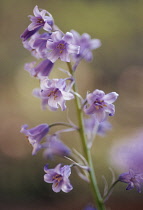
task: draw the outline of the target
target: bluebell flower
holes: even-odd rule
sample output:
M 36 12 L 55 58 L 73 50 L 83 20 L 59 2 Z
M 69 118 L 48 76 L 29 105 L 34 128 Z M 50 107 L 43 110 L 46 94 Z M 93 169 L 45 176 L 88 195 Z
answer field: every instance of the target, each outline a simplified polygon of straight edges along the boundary
M 134 172 L 134 170 L 130 169 L 129 172 L 125 173 L 122 173 L 119 177 L 119 181 L 129 184 L 128 185 L 126 189 L 126 190 L 130 190 L 134 188 L 135 187 L 139 193 L 141 193 L 141 189 L 143 182 L 143 174 Z
M 32 36 L 31 37 L 31 38 L 26 40 L 21 43 L 23 43 L 23 47 L 32 53 L 31 54 L 31 55 L 38 59 L 42 58 L 40 51 L 39 52 L 38 48 L 34 47 L 33 45 L 35 41 L 36 39 L 37 41 L 37 38 L 41 35 L 37 32 Z
M 59 107 L 60 106 L 62 111 L 64 111 L 66 108 L 66 103 L 65 105 L 66 100 L 70 100 L 74 98 L 74 96 L 71 92 L 70 94 L 71 89 L 70 85 L 67 85 L 66 82 L 67 79 L 52 79 L 45 78 L 41 79 L 41 89 L 34 89 L 33 93 L 34 95 L 35 96 L 41 98 L 42 102 L 42 108 L 44 109 L 48 106 L 49 109 L 53 111 L 56 111 Z
M 101 45 L 101 43 L 99 39 L 91 39 L 90 35 L 86 33 L 85 33 L 81 35 L 77 32 L 75 30 L 71 30 L 71 32 L 73 35 L 73 44 L 80 46 L 80 50 L 78 54 L 73 54 L 72 57 L 75 62 L 76 62 L 74 68 L 76 68 L 76 67 L 82 59 L 84 59 L 89 62 L 90 61 L 91 61 L 93 57 L 92 52 L 92 50 L 99 48 Z
M 25 70 L 27 70 L 30 74 L 31 76 L 40 78 L 44 76 L 49 76 L 49 75 L 52 70 L 54 64 L 50 61 L 50 60 L 46 59 L 42 61 L 36 66 L 35 67 L 36 62 L 26 63 L 25 66 Z
M 113 92 L 106 94 L 101 90 L 96 89 L 93 93 L 88 93 L 86 98 L 87 102 L 88 103 L 84 106 L 84 110 L 87 115 L 95 114 L 96 118 L 99 122 L 101 122 L 106 119 L 106 114 L 109 113 L 109 116 L 113 116 L 115 112 L 115 108 L 113 104 L 112 103 L 117 99 L 118 95 L 116 92 Z
M 54 22 L 53 18 L 51 14 L 45 10 L 40 9 L 39 11 L 38 6 L 35 6 L 33 11 L 34 15 L 35 16 L 29 15 L 31 22 L 31 23 L 28 27 L 23 33 L 21 36 L 21 37 L 23 40 L 24 41 L 31 37 L 34 34 L 41 28 L 43 27 L 44 30 L 48 31 L 48 32 L 52 30 L 52 25 L 53 27 Z
M 62 156 L 68 156 L 72 153 L 71 152 L 70 148 L 63 143 L 59 138 L 57 135 L 50 135 L 48 136 L 47 137 L 47 141 L 43 144 L 43 148 L 46 148 L 44 152 L 44 157 L 48 158 L 52 158 L 55 154 L 56 155 L 64 157 Z
M 67 165 L 65 165 L 62 167 L 61 168 L 61 164 L 59 164 L 53 169 L 49 169 L 47 166 L 47 164 L 44 168 L 44 170 L 46 173 L 44 176 L 44 181 L 48 183 L 52 183 L 52 188 L 54 192 L 60 192 L 61 190 L 66 193 L 70 192 L 73 188 L 71 184 L 70 183 L 69 177 L 71 174 L 71 166 Z
M 51 40 L 48 40 L 47 43 L 47 48 L 49 51 L 49 53 L 47 57 L 50 60 L 54 63 L 57 59 L 60 59 L 65 62 L 70 62 L 70 54 L 78 54 L 80 49 L 81 48 L 77 45 L 72 44 L 73 38 L 73 34 L 69 32 L 68 32 L 64 35 L 62 32 L 58 31 L 54 32 L 53 32 L 51 36 Z
M 25 124 L 25 126 L 24 124 L 21 128 L 21 131 L 20 132 L 25 134 L 29 141 L 29 142 L 33 147 L 32 155 L 34 155 L 42 148 L 40 144 L 41 140 L 46 136 L 49 131 L 49 127 L 48 124 L 41 124 L 33 128 L 29 129 L 27 129 L 28 127 L 29 126 Z

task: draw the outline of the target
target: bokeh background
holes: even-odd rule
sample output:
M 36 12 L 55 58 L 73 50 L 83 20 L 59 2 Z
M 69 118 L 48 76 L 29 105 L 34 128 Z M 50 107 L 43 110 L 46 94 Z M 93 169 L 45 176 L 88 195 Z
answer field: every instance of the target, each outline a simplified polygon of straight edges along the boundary
M 103 174 L 110 184 L 111 178 L 110 166 L 115 171 L 116 177 L 122 172 L 121 168 L 113 167 L 110 152 L 112 147 L 125 139 L 133 138 L 135 132 L 141 131 L 143 127 L 143 94 L 142 96 L 143 85 L 143 1 L 139 0 L 65 0 L 26 0 L 22 1 L 16 0 L 1 0 L 0 3 L 0 61 L 1 65 L 0 78 L 0 114 L 1 118 L 0 129 L 0 209 L 5 210 L 61 210 L 65 209 L 72 210 L 82 210 L 87 203 L 92 203 L 92 196 L 87 184 L 80 180 L 74 170 L 71 177 L 71 181 L 74 187 L 73 191 L 67 194 L 62 193 L 56 194 L 52 192 L 50 185 L 43 182 L 43 165 L 48 162 L 42 158 L 42 152 L 35 156 L 31 156 L 31 147 L 28 143 L 23 135 L 19 132 L 21 125 L 26 123 L 31 127 L 44 122 L 51 123 L 56 121 L 65 120 L 67 112 L 61 113 L 61 111 L 54 113 L 48 111 L 42 111 L 40 107 L 40 101 L 32 96 L 32 89 L 39 86 L 38 81 L 30 77 L 28 73 L 24 70 L 24 63 L 36 60 L 23 47 L 20 39 L 20 35 L 29 24 L 29 20 L 28 15 L 32 15 L 34 6 L 37 5 L 41 8 L 48 10 L 53 16 L 57 25 L 64 31 L 76 30 L 81 34 L 85 32 L 89 33 L 94 38 L 98 38 L 102 41 L 102 46 L 94 52 L 94 59 L 92 63 L 81 63 L 77 72 L 77 77 L 79 85 L 79 90 L 84 98 L 87 90 L 101 89 L 106 92 L 117 91 L 120 95 L 116 103 L 116 115 L 110 121 L 113 127 L 112 131 L 108 132 L 105 138 L 97 137 L 92 150 L 97 177 L 102 193 L 104 187 L 102 176 Z M 107 207 L 112 210 L 126 209 L 130 210 L 143 208 L 143 203 L 142 194 L 138 194 L 135 190 L 129 191 L 125 190 L 126 184 L 119 184 L 115 189 L 113 194 L 107 203 Z M 78 137 L 70 134 L 63 134 L 63 142 L 82 151 Z M 52 76 L 59 76 L 58 67 L 66 68 L 62 62 L 57 62 L 55 69 Z M 71 111 L 70 115 L 73 121 L 75 121 L 73 104 L 71 106 Z M 63 159 L 55 158 L 54 162 L 50 164 L 51 168 Z

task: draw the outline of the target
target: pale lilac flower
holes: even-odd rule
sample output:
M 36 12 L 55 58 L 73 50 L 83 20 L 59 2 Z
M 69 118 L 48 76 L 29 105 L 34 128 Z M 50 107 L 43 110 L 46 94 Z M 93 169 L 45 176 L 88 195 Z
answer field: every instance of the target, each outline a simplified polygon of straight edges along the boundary
M 44 157 L 48 158 L 52 158 L 55 155 L 64 157 L 62 156 L 68 156 L 72 153 L 71 152 L 70 148 L 65 145 L 58 137 L 57 135 L 49 135 L 48 137 L 47 135 L 47 139 L 46 143 L 43 144 L 43 148 L 46 148 L 44 152 Z
M 71 184 L 70 185 L 69 177 L 71 173 L 71 166 L 67 165 L 65 165 L 62 167 L 61 168 L 61 164 L 59 164 L 53 169 L 48 169 L 47 164 L 44 168 L 44 170 L 46 173 L 44 176 L 44 181 L 48 183 L 53 183 L 52 186 L 53 191 L 56 192 L 60 192 L 61 190 L 66 193 L 70 192 L 73 188 Z
M 49 128 L 48 124 L 41 124 L 33 128 L 29 129 L 27 129 L 28 127 L 28 125 L 23 125 L 20 132 L 25 134 L 29 141 L 29 142 L 33 147 L 32 155 L 34 155 L 41 149 L 41 145 L 40 144 L 41 140 L 45 137 L 49 130 Z
M 91 39 L 90 35 L 86 33 L 85 33 L 80 36 L 80 34 L 74 30 L 71 30 L 71 32 L 73 35 L 73 44 L 80 46 L 80 49 L 79 54 L 75 54 L 72 56 L 74 61 L 76 62 L 74 67 L 74 71 L 75 69 L 81 60 L 84 59 L 89 62 L 90 61 L 91 61 L 93 57 L 92 52 L 92 50 L 99 48 L 101 45 L 101 43 L 99 39 Z
M 47 31 L 51 31 L 52 29 L 52 25 L 53 27 L 54 22 L 53 18 L 51 14 L 45 10 L 40 9 L 39 11 L 38 6 L 35 6 L 34 11 L 33 9 L 34 16 L 30 15 L 29 16 L 32 23 L 28 26 L 28 27 L 23 33 L 21 36 L 21 37 L 23 40 L 24 41 L 28 39 L 29 38 L 41 28 L 43 27 L 43 29 Z
M 65 105 L 66 100 L 70 100 L 74 98 L 74 96 L 71 92 L 70 94 L 71 88 L 71 84 L 69 85 L 66 84 L 66 80 L 69 80 L 69 78 L 65 79 L 50 79 L 45 78 L 41 79 L 41 89 L 34 89 L 33 93 L 34 95 L 35 96 L 41 98 L 42 102 L 42 108 L 44 109 L 48 106 L 50 110 L 55 111 L 59 108 L 60 105 L 62 111 L 64 111 L 66 108 L 66 103 Z
M 46 59 L 42 61 L 36 66 L 35 67 L 36 62 L 26 63 L 24 67 L 25 67 L 25 71 L 26 69 L 30 74 L 31 76 L 40 78 L 44 76 L 49 76 L 49 75 L 52 70 L 54 64 L 50 61 L 50 60 Z
M 126 189 L 126 190 L 130 190 L 134 188 L 135 187 L 139 193 L 141 192 L 141 188 L 143 183 L 143 174 L 134 172 L 131 168 L 129 171 L 130 172 L 124 173 L 122 173 L 119 177 L 119 181 L 129 184 L 128 185 Z
M 113 116 L 115 112 L 115 108 L 113 104 L 112 103 L 117 99 L 118 95 L 116 92 L 113 92 L 106 94 L 101 90 L 96 89 L 93 93 L 88 93 L 86 98 L 87 102 L 87 103 L 84 107 L 84 109 L 85 113 L 89 115 L 94 114 L 96 115 L 96 119 L 100 122 L 104 120 L 105 120 L 107 112 L 108 114 L 109 112 L 109 116 Z
M 47 43 L 47 48 L 49 51 L 48 57 L 46 57 L 54 63 L 59 57 L 62 61 L 66 62 L 70 62 L 70 54 L 78 54 L 80 49 L 81 48 L 77 45 L 72 44 L 73 38 L 73 34 L 69 32 L 67 32 L 64 36 L 62 32 L 58 31 L 54 32 L 53 32 L 51 36 L 51 40 L 48 40 Z

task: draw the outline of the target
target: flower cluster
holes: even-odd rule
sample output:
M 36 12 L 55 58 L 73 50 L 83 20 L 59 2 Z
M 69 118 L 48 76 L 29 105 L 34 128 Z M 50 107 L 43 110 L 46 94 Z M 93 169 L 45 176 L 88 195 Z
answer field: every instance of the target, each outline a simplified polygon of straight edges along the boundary
M 58 192 L 62 191 L 67 193 L 73 189 L 73 187 L 70 182 L 69 177 L 71 174 L 72 167 L 75 167 L 76 171 L 81 178 L 86 181 L 92 181 L 94 172 L 89 176 L 92 170 L 92 166 L 89 155 L 90 148 L 92 147 L 94 139 L 96 135 L 105 135 L 106 131 L 111 129 L 111 125 L 108 121 L 108 117 L 115 115 L 115 107 L 113 104 L 119 95 L 115 92 L 105 94 L 104 91 L 96 89 L 92 92 L 88 92 L 84 100 L 76 90 L 76 86 L 74 74 L 81 60 L 91 61 L 93 57 L 92 50 L 99 48 L 101 45 L 100 39 L 91 39 L 90 35 L 86 33 L 81 35 L 74 30 L 64 33 L 55 24 L 55 22 L 51 14 L 45 10 L 39 9 L 36 5 L 33 11 L 34 16 L 29 15 L 31 23 L 24 31 L 21 36 L 24 48 L 25 48 L 32 53 L 30 54 L 40 61 L 38 63 L 34 61 L 30 63 L 25 63 L 25 70 L 29 72 L 32 77 L 36 77 L 40 83 L 40 87 L 33 90 L 33 95 L 41 99 L 42 110 L 47 108 L 52 111 L 57 111 L 60 107 L 61 111 L 65 111 L 67 107 L 67 101 L 74 100 L 77 107 L 79 122 L 84 122 L 76 125 L 67 117 L 68 122 L 56 122 L 53 124 L 41 124 L 28 130 L 28 125 L 23 125 L 20 132 L 25 134 L 33 148 L 32 154 L 36 155 L 39 150 L 43 150 L 43 156 L 48 159 L 52 159 L 55 155 L 60 156 L 71 162 L 69 165 L 63 165 L 60 163 L 52 169 L 47 165 L 43 168 L 45 172 L 44 179 L 45 183 L 52 183 L 52 188 L 54 192 Z M 66 132 L 70 132 L 72 131 L 76 131 L 80 133 L 81 141 L 86 145 L 83 145 L 85 156 L 79 153 L 76 149 L 73 151 L 61 141 L 60 133 Z M 60 60 L 67 63 L 68 70 L 61 70 L 66 74 L 66 78 L 50 78 L 50 74 L 54 67 L 56 60 Z M 51 134 L 51 127 L 60 125 L 69 127 L 65 129 L 56 131 L 57 132 Z M 100 203 L 100 198 L 97 201 L 97 208 L 104 205 Z M 91 206 L 87 206 L 87 209 L 96 209 Z

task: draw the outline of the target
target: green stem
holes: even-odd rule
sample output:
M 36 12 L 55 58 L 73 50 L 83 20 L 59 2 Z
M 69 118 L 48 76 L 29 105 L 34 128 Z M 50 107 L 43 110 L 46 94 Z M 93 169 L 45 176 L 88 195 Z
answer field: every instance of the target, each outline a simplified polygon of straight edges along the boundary
M 119 181 L 120 180 L 116 180 L 110 187 L 108 191 L 104 197 L 103 200 L 104 198 L 104 202 L 108 199 L 112 191 L 115 186 Z
M 86 159 L 89 165 L 90 170 L 89 173 L 90 182 L 92 189 L 93 194 L 96 205 L 98 209 L 99 210 L 105 210 L 104 202 L 101 196 L 97 183 L 93 165 L 92 158 L 90 150 L 87 145 L 87 141 L 84 128 L 83 115 L 83 113 L 81 107 L 80 99 L 75 94 L 75 102 L 77 113 L 78 123 L 79 129 L 79 133 L 81 138 L 83 149 L 85 156 Z M 71 74 L 73 77 L 74 71 L 72 69 L 71 63 L 67 62 L 68 67 Z M 73 88 L 74 92 L 78 92 L 77 91 L 76 81 L 73 86 Z
M 78 130 L 78 127 L 72 125 L 68 123 L 60 122 L 55 123 L 51 124 L 50 123 L 49 128 L 56 126 L 64 126 L 74 128 Z

